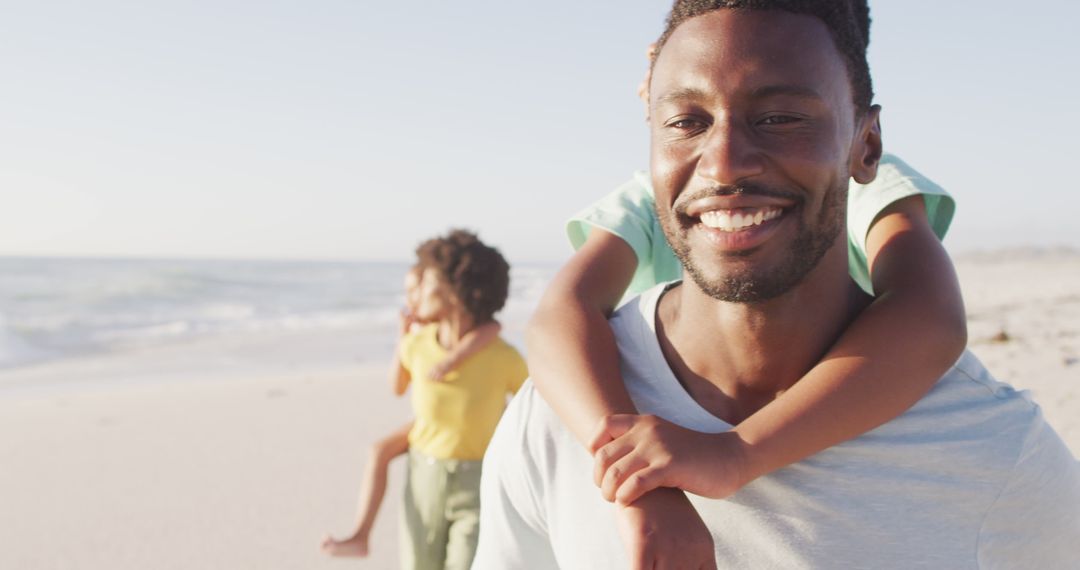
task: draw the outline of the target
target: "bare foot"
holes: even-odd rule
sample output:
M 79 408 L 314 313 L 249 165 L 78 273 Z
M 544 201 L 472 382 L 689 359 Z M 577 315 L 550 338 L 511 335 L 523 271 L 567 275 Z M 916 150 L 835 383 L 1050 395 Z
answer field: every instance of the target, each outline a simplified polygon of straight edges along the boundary
M 329 555 L 339 557 L 366 557 L 368 554 L 368 546 L 367 537 L 358 534 L 342 540 L 337 540 L 328 535 L 324 539 L 321 544 L 321 549 Z

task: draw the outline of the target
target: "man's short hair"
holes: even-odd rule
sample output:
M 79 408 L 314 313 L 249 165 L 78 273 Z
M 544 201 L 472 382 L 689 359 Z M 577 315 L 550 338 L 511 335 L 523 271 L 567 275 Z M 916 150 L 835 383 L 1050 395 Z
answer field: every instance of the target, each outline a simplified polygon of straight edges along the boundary
M 478 325 L 493 320 L 494 314 L 503 308 L 508 295 L 509 281 L 509 265 L 498 250 L 481 242 L 474 233 L 460 229 L 453 229 L 445 235 L 425 241 L 416 249 L 419 265 L 425 269 L 434 268 Z
M 844 57 L 851 84 L 853 101 L 857 110 L 863 112 L 868 110 L 873 100 L 872 84 L 866 54 L 869 38 L 870 18 L 867 0 L 676 0 L 669 15 L 663 32 L 656 43 L 654 61 L 673 32 L 684 22 L 694 17 L 719 9 L 748 10 L 777 10 L 816 17 L 824 23 L 838 50 Z

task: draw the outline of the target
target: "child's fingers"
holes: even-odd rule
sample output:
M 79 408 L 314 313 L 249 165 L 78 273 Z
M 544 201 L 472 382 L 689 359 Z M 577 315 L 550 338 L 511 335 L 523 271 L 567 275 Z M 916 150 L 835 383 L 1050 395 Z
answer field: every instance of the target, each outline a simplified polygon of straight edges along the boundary
M 621 505 L 629 505 L 646 493 L 660 487 L 664 487 L 664 470 L 650 465 L 637 469 L 626 476 L 616 490 L 613 499 Z
M 603 424 L 604 420 L 603 418 L 598 424 L 588 444 L 588 449 L 591 454 L 595 455 L 600 448 L 614 440 L 612 437 L 608 435 L 605 424 Z
M 630 452 L 634 450 L 634 446 L 631 442 L 619 441 L 612 441 L 599 449 L 594 455 L 594 482 L 598 487 L 602 486 L 605 474 L 611 466 L 617 462 Z
M 644 468 L 648 467 L 648 462 L 637 454 L 631 453 L 624 456 L 606 469 L 600 488 L 602 496 L 610 502 L 615 500 L 617 490 L 627 478 L 631 476 L 636 472 Z
M 595 455 L 597 451 L 610 442 L 626 433 L 634 425 L 635 419 L 639 416 L 631 414 L 616 414 L 602 417 L 598 424 L 593 436 L 590 441 L 589 448 L 590 453 Z
M 590 454 L 595 455 L 600 449 L 614 440 L 606 435 L 606 432 L 597 432 L 589 443 L 588 448 Z

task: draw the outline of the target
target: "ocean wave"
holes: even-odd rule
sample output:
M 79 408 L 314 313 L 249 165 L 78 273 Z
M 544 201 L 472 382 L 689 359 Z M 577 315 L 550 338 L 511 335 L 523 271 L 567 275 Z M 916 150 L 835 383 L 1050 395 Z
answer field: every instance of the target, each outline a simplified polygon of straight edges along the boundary
M 23 365 L 35 362 L 48 358 L 50 355 L 49 351 L 34 346 L 8 327 L 6 319 L 0 313 L 0 369 Z
M 11 367 L 48 359 L 158 345 L 216 335 L 283 333 L 347 330 L 351 335 L 391 335 L 403 300 L 400 281 L 408 265 L 352 263 L 85 260 L 0 260 L 0 366 Z M 510 299 L 499 317 L 508 336 L 519 336 L 552 271 L 526 266 L 512 270 Z

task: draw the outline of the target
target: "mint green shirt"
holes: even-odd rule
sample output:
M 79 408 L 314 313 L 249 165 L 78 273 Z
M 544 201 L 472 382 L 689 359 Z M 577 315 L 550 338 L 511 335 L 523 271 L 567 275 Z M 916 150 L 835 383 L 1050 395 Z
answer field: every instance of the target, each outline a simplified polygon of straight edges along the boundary
M 654 210 L 655 201 L 649 173 L 639 171 L 627 182 L 608 195 L 575 215 L 567 224 L 567 234 L 575 250 L 583 246 L 592 227 L 603 229 L 623 239 L 635 252 L 639 263 L 624 297 L 633 296 L 657 284 L 682 278 L 682 267 L 666 240 Z M 944 239 L 955 211 L 955 201 L 945 190 L 919 173 L 895 156 L 886 153 L 881 160 L 875 180 L 865 185 L 852 181 L 849 186 L 847 226 L 848 232 L 849 271 L 854 281 L 867 293 L 873 293 L 866 253 L 866 237 L 873 222 L 883 210 L 896 201 L 910 196 L 921 195 L 924 200 L 930 225 L 939 239 Z

